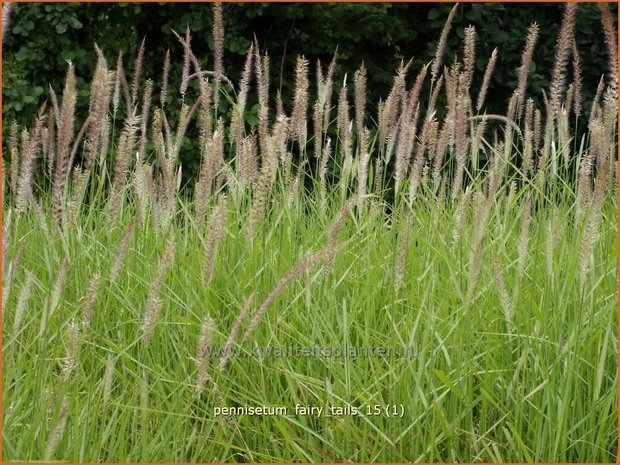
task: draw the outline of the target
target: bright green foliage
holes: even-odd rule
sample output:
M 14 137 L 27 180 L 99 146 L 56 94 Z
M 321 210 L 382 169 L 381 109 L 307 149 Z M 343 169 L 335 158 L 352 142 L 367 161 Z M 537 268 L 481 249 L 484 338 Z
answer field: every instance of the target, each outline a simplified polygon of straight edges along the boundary
M 108 228 L 106 214 L 90 212 L 68 231 L 65 241 L 46 232 L 33 213 L 14 218 L 7 258 L 12 259 L 20 246 L 25 251 L 4 316 L 3 416 L 4 460 L 41 460 L 63 396 L 68 398 L 68 421 L 55 458 L 72 461 L 443 461 L 510 461 L 613 462 L 616 457 L 617 429 L 616 204 L 606 200 L 599 241 L 594 251 L 595 267 L 583 287 L 579 280 L 577 251 L 584 231 L 571 221 L 573 207 L 570 192 L 556 207 L 533 212 L 525 271 L 519 295 L 515 297 L 519 219 L 523 209 L 523 191 L 510 201 L 502 191 L 491 212 L 479 280 L 470 302 L 466 298 L 473 213 L 468 210 L 458 240 L 453 242 L 455 207 L 422 197 L 413 207 L 386 214 L 380 204 L 369 203 L 348 217 L 338 240 L 353 238 L 353 244 L 337 254 L 331 274 L 325 274 L 320 266 L 290 284 L 276 300 L 251 339 L 239 347 L 245 356 L 232 357 L 224 372 L 217 371 L 218 358 L 211 359 L 212 376 L 228 406 L 354 406 L 404 404 L 403 418 L 361 417 L 237 416 L 235 428 L 227 425 L 224 417 L 213 418 L 213 408 L 223 406 L 209 385 L 198 398 L 195 393 L 195 357 L 202 317 L 208 314 L 216 321 L 213 346 L 221 349 L 246 298 L 254 292 L 253 310 L 296 261 L 326 244 L 326 232 L 340 208 L 340 200 L 330 197 L 329 208 L 319 208 L 317 199 L 304 195 L 293 205 L 288 195 L 276 194 L 268 216 L 248 243 L 242 226 L 246 212 L 242 205 L 231 204 L 212 282 L 205 288 L 202 277 L 205 228 L 195 225 L 186 205 L 179 203 L 179 222 L 163 235 L 148 226 L 134 232 L 123 269 L 114 285 L 107 281 L 123 232 L 134 213 L 128 208 Z M 382 347 L 401 352 L 413 348 L 411 358 L 261 358 L 251 355 L 253 348 L 302 347 Z M 141 340 L 144 302 L 166 238 L 175 240 L 176 255 L 161 293 L 164 305 L 149 346 Z M 103 276 L 90 327 L 83 330 L 78 366 L 67 382 L 62 381 L 62 360 L 66 355 L 66 328 L 70 321 L 80 322 L 90 277 L 96 270 Z M 35 284 L 19 334 L 12 331 L 15 307 L 26 269 L 36 274 Z M 394 265 L 406 217 L 411 219 L 404 285 L 395 290 Z M 46 315 L 50 294 L 66 246 L 70 266 L 58 308 Z M 494 258 L 500 262 L 515 311 L 510 321 L 503 312 L 491 263 Z M 104 403 L 104 370 L 109 357 L 115 362 L 109 402 Z M 546 266 L 546 241 L 554 241 L 551 275 Z M 557 220 L 550 232 L 548 227 L 554 214 Z M 143 400 L 140 385 L 148 382 Z

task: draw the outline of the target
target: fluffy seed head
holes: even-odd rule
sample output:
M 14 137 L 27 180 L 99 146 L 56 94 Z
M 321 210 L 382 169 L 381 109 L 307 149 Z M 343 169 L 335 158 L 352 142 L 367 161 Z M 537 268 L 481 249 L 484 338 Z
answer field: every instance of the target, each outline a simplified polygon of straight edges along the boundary
M 582 76 L 581 61 L 579 51 L 577 47 L 576 42 L 573 37 L 572 45 L 573 63 L 573 81 L 572 85 L 573 89 L 573 110 L 577 118 L 581 115 L 582 107 Z
M 184 49 L 183 60 L 180 89 L 179 91 L 182 97 L 184 97 L 188 87 L 190 71 L 190 58 L 191 36 L 190 31 L 188 25 L 186 28 L 184 43 Z
M 556 50 L 552 75 L 550 90 L 550 102 L 552 118 L 555 118 L 560 108 L 560 101 L 565 85 L 565 81 L 566 67 L 572 46 L 572 41 L 576 14 L 577 4 L 573 3 L 567 3 L 565 7 L 562 23 L 556 46 Z
M 166 274 L 174 258 L 174 253 L 175 243 L 173 239 L 169 239 L 166 245 L 164 252 L 161 257 L 159 263 L 156 273 L 151 283 L 145 307 L 145 313 L 144 322 L 142 327 L 145 344 L 149 344 L 154 327 L 156 323 L 160 312 L 163 306 L 163 302 L 160 298 L 160 291 Z
M 260 322 L 264 314 L 273 302 L 289 283 L 321 261 L 331 257 L 350 242 L 348 241 L 332 246 L 328 246 L 313 254 L 308 256 L 303 259 L 277 282 L 258 308 L 255 311 L 242 340 L 246 341 L 256 328 Z
M 134 71 L 132 76 L 131 91 L 131 105 L 134 105 L 137 99 L 139 88 L 145 49 L 145 38 L 143 38 L 140 46 L 135 60 Z
M 355 117 L 358 136 L 361 138 L 361 134 L 364 126 L 365 109 L 366 101 L 366 69 L 363 62 L 360 67 L 356 72 L 354 81 L 355 103 Z
M 197 367 L 196 386 L 196 391 L 199 395 L 203 390 L 205 383 L 210 380 L 210 376 L 208 372 L 209 368 L 209 360 L 212 344 L 212 337 L 214 330 L 214 320 L 208 316 L 203 319 L 197 351 L 196 359 L 195 359 Z
M 521 67 L 519 68 L 518 87 L 517 85 L 519 115 L 520 115 L 523 103 L 525 101 L 527 81 L 534 51 L 538 39 L 539 31 L 539 27 L 537 23 L 533 23 L 529 28 L 525 46 L 521 58 Z
M 475 55 L 476 35 L 476 31 L 475 27 L 470 25 L 465 29 L 464 34 L 464 70 L 466 87 L 468 90 L 474 73 L 475 63 Z
M 434 81 L 437 77 L 441 68 L 443 56 L 454 16 L 459 3 L 456 3 L 450 12 L 442 30 L 437 46 L 436 51 L 435 57 L 431 70 L 431 74 Z
M 228 338 L 223 348 L 219 366 L 220 371 L 224 370 L 232 354 L 232 349 L 242 325 L 245 320 L 254 299 L 254 293 L 252 293 L 246 300 L 237 318 L 234 323 Z
M 493 274 L 495 278 L 497 290 L 502 308 L 505 316 L 508 321 L 511 322 L 514 314 L 513 303 L 507 288 L 502 267 L 498 259 L 497 258 L 492 261 Z
M 210 217 L 207 233 L 207 241 L 205 249 L 204 283 L 206 287 L 209 284 L 213 276 L 217 247 L 225 232 L 226 217 L 228 212 L 228 205 L 226 195 L 220 195 L 217 204 Z
M 170 50 L 168 49 L 165 56 L 164 61 L 162 72 L 162 81 L 160 93 L 160 103 L 163 108 L 166 103 L 167 98 L 168 84 L 170 64 Z
M 295 86 L 294 104 L 291 119 L 291 137 L 300 144 L 300 147 L 305 147 L 307 135 L 307 120 L 308 90 L 309 86 L 308 75 L 308 67 L 309 63 L 305 57 L 301 56 L 297 58 Z
M 66 332 L 66 355 L 63 366 L 63 375 L 66 382 L 70 377 L 73 371 L 77 367 L 78 359 L 78 355 L 80 347 L 80 336 L 79 327 L 73 320 L 68 326 Z
M 101 281 L 100 273 L 96 273 L 91 277 L 88 290 L 85 296 L 83 315 L 83 323 L 85 327 L 89 327 L 92 319 L 92 314 L 94 309 L 94 305 L 96 300 Z
M 126 256 L 130 244 L 130 240 L 133 232 L 133 223 L 130 223 L 126 229 L 120 242 L 119 247 L 115 255 L 115 259 L 112 267 L 110 273 L 109 280 L 111 285 L 113 285 L 117 278 L 119 274 Z
M 45 462 L 51 462 L 64 434 L 67 420 L 67 399 L 65 395 L 63 399 L 59 417 L 53 429 L 50 433 L 47 443 L 44 459 Z
M 598 6 L 600 11 L 608 54 L 608 61 L 609 65 L 608 69 L 609 89 L 610 89 L 609 94 L 610 98 L 615 101 L 617 98 L 617 91 L 618 83 L 617 79 L 618 67 L 618 56 L 617 47 L 616 28 L 614 24 L 614 17 L 608 4 L 604 3 L 599 3 Z
M 114 378 L 114 357 L 109 356 L 106 362 L 106 368 L 104 373 L 103 382 L 103 403 L 105 406 L 108 402 L 112 391 L 112 386 Z

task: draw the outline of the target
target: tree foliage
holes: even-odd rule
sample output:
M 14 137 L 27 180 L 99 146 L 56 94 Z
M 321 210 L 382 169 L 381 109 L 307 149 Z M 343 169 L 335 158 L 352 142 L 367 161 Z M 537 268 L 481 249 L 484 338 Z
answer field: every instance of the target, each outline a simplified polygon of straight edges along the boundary
M 94 43 L 99 46 L 113 67 L 119 50 L 124 52 L 126 72 L 131 73 L 135 55 L 142 39 L 147 39 L 143 75 L 153 78 L 157 89 L 166 50 L 171 52 L 170 88 L 178 88 L 183 50 L 171 31 L 183 32 L 188 26 L 192 33 L 192 46 L 203 66 L 209 70 L 213 46 L 211 34 L 212 12 L 210 5 L 198 3 L 18 3 L 3 48 L 3 119 L 24 125 L 32 123 L 39 105 L 47 98 L 49 86 L 61 93 L 68 60 L 76 66 L 79 108 L 85 110 L 88 103 L 87 85 L 95 65 Z M 239 79 L 246 51 L 254 39 L 271 57 L 272 87 L 280 88 L 285 103 L 291 98 L 296 56 L 302 54 L 313 64 L 318 58 L 326 66 L 337 49 L 338 57 L 336 81 L 341 82 L 363 63 L 368 69 L 368 96 L 371 112 L 381 96 L 385 97 L 400 62 L 412 59 L 414 72 L 432 60 L 441 29 L 452 4 L 376 3 L 279 4 L 257 3 L 224 4 L 225 30 L 225 73 L 235 83 Z M 487 113 L 504 113 L 517 82 L 517 75 L 528 26 L 534 21 L 540 25 L 541 34 L 530 72 L 527 94 L 538 100 L 549 84 L 563 4 L 493 4 L 467 3 L 459 6 L 448 41 L 444 62 L 449 64 L 459 51 L 465 27 L 473 24 L 477 29 L 476 68 L 472 94 L 478 90 L 484 69 L 493 48 L 498 47 L 498 62 L 489 88 L 486 107 Z M 576 40 L 582 61 L 583 79 L 592 85 L 584 86 L 584 103 L 587 110 L 597 81 L 607 70 L 607 58 L 598 8 L 593 4 L 580 4 L 577 15 Z M 169 94 L 168 99 L 172 109 L 177 107 L 178 94 Z M 220 99 L 222 113 L 229 111 L 226 99 Z M 250 123 L 254 116 L 251 111 L 248 116 Z

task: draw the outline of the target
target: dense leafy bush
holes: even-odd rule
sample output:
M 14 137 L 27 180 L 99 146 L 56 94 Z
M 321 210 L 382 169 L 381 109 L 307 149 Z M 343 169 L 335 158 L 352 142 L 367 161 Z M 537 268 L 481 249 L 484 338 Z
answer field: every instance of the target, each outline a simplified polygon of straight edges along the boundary
M 192 47 L 207 69 L 212 58 L 211 13 L 210 5 L 195 3 L 169 4 L 162 3 L 132 4 L 126 3 L 40 4 L 16 4 L 13 23 L 3 45 L 3 119 L 24 125 L 32 122 L 38 107 L 48 94 L 48 85 L 63 82 L 67 61 L 74 62 L 77 71 L 78 107 L 84 116 L 88 101 L 88 78 L 94 70 L 96 54 L 92 53 L 94 43 L 98 44 L 113 67 L 119 50 L 126 54 L 125 69 L 130 73 L 134 56 L 142 38 L 146 39 L 145 75 L 154 79 L 156 91 L 166 50 L 172 53 L 171 86 L 178 86 L 183 50 L 171 31 L 183 31 L 188 25 L 193 34 Z M 272 88 L 280 88 L 285 102 L 291 98 L 296 55 L 304 54 L 312 64 L 318 59 L 327 64 L 338 49 L 336 80 L 342 82 L 346 71 L 355 70 L 363 60 L 368 70 L 368 102 L 373 105 L 386 95 L 400 61 L 412 58 L 414 71 L 431 61 L 440 32 L 451 4 L 281 4 L 249 3 L 224 5 L 226 34 L 224 67 L 232 82 L 238 81 L 246 51 L 255 36 L 262 49 L 267 50 L 272 60 Z M 521 53 L 529 24 L 535 21 L 540 24 L 541 35 L 532 64 L 528 93 L 540 103 L 541 90 L 548 87 L 553 62 L 554 48 L 561 17 L 562 5 L 545 5 L 464 4 L 459 7 L 447 45 L 446 57 L 455 57 L 465 29 L 471 23 L 478 31 L 476 74 L 481 77 L 493 47 L 498 47 L 499 59 L 490 85 L 486 112 L 505 113 L 509 98 L 516 85 Z M 587 83 L 598 82 L 607 58 L 597 5 L 581 4 L 577 13 L 576 41 L 582 57 L 583 78 Z M 194 146 L 187 140 L 181 155 L 190 175 L 198 166 L 198 160 L 193 160 Z M 596 85 L 584 86 L 585 109 L 589 108 Z M 178 95 L 169 95 L 169 110 L 174 117 L 179 111 Z M 226 99 L 221 99 L 221 112 L 229 113 Z M 248 123 L 255 120 L 255 109 L 248 114 Z M 479 79 L 473 83 L 475 93 L 481 84 Z M 4 136 L 10 125 L 5 123 Z

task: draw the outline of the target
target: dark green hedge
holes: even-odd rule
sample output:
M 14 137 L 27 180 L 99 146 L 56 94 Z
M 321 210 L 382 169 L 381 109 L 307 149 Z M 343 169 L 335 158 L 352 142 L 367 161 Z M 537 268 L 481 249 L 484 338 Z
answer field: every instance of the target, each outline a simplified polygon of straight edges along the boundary
M 68 59 L 76 65 L 81 108 L 87 105 L 88 85 L 95 62 L 94 43 L 98 43 L 113 68 L 118 50 L 126 51 L 125 70 L 131 72 L 133 57 L 142 38 L 146 37 L 147 47 L 144 74 L 158 82 L 165 53 L 170 48 L 173 57 L 172 76 L 180 76 L 182 49 L 171 33 L 171 28 L 181 33 L 188 24 L 193 34 L 192 46 L 207 69 L 211 58 L 211 7 L 204 3 L 120 3 L 16 4 L 13 22 L 4 42 L 3 59 L 3 115 L 5 123 L 15 118 L 21 124 L 30 124 L 39 104 L 46 98 L 48 83 L 61 93 Z M 234 81 L 238 79 L 246 50 L 255 35 L 261 47 L 269 52 L 272 62 L 272 88 L 281 87 L 285 103 L 291 91 L 296 54 L 303 54 L 313 63 L 317 58 L 326 64 L 338 46 L 337 82 L 341 82 L 346 72 L 350 77 L 363 60 L 368 68 L 369 98 L 371 105 L 387 92 L 400 61 L 414 58 L 413 73 L 433 58 L 437 39 L 452 4 L 376 3 L 289 4 L 247 3 L 243 4 L 224 4 L 226 36 L 225 66 L 227 75 Z M 508 100 L 516 84 L 521 52 L 529 24 L 535 21 L 540 24 L 541 35 L 532 67 L 528 92 L 538 99 L 549 83 L 554 54 L 554 48 L 563 8 L 561 4 L 474 4 L 460 5 L 449 40 L 446 62 L 459 51 L 463 29 L 472 23 L 478 31 L 477 62 L 478 72 L 473 91 L 477 92 L 488 57 L 494 47 L 499 47 L 499 57 L 487 100 L 487 112 L 505 112 Z M 579 4 L 576 42 L 582 55 L 586 111 L 600 77 L 607 69 L 607 58 L 597 5 Z M 170 107 L 174 113 L 176 95 L 170 95 Z M 223 98 L 221 111 L 227 112 L 226 102 Z

